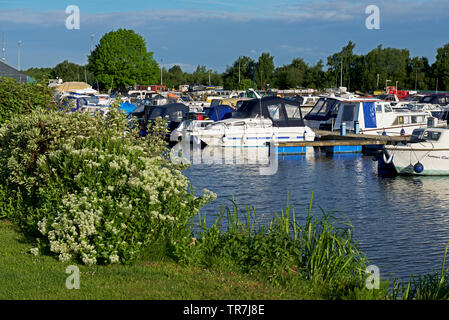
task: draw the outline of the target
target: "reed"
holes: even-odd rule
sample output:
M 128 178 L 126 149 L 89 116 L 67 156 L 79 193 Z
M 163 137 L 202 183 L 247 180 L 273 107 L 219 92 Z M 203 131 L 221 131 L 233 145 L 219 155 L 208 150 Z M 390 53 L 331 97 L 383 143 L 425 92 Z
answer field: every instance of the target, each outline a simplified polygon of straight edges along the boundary
M 315 216 L 312 211 L 313 192 L 310 199 L 307 216 L 304 220 L 297 218 L 287 199 L 286 209 L 274 215 L 268 222 L 261 220 L 255 209 L 245 206 L 244 210 L 240 210 L 233 199 L 230 206 L 222 207 L 214 224 L 208 227 L 204 216 L 198 215 L 197 233 L 194 243 L 177 244 L 170 250 L 177 261 L 210 268 L 217 267 L 254 275 L 276 284 L 289 284 L 299 279 L 307 281 L 327 292 L 328 298 L 339 298 L 356 289 L 363 290 L 365 282 L 366 257 L 358 248 L 352 236 L 351 225 L 338 226 L 339 220 L 321 209 L 321 216 Z
M 407 283 L 401 283 L 395 279 L 393 285 L 392 292 L 391 290 L 390 298 L 394 300 L 445 300 L 449 299 L 449 288 L 448 269 L 445 268 L 447 253 L 449 246 L 449 241 L 445 248 L 440 270 L 439 272 L 435 271 L 430 274 L 415 276 L 411 274 Z

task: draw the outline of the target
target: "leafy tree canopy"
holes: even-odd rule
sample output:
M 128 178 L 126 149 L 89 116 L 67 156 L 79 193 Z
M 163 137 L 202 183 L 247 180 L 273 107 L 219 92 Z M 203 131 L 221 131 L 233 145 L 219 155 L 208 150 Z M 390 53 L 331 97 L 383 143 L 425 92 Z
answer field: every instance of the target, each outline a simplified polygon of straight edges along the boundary
M 147 51 L 146 45 L 143 38 L 132 30 L 121 29 L 109 32 L 100 39 L 99 43 L 89 57 L 89 69 L 92 71 L 102 87 L 107 88 L 124 88 L 141 84 L 148 85 L 158 83 L 160 70 L 158 65 L 153 58 L 153 53 Z

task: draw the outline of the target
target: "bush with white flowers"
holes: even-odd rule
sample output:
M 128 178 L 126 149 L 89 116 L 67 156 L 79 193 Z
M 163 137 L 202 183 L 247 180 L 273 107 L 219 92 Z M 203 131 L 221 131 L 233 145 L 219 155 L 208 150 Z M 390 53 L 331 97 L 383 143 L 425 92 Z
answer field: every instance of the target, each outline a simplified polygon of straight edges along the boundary
M 137 129 L 130 129 L 126 116 L 114 107 L 106 116 L 90 116 L 86 114 L 36 110 L 26 116 L 18 116 L 0 128 L 0 203 L 8 204 L 8 218 L 19 226 L 27 234 L 36 237 L 39 246 L 31 251 L 35 254 L 42 252 L 56 254 L 61 261 L 77 260 L 87 264 L 127 263 L 133 260 L 142 248 L 161 237 L 173 241 L 190 235 L 187 226 L 191 218 L 206 203 L 214 199 L 215 195 L 207 190 L 200 196 L 195 196 L 193 187 L 182 172 L 182 164 L 171 163 L 163 138 L 166 133 L 166 123 L 162 120 L 156 121 L 149 130 L 150 134 L 143 138 L 138 138 Z

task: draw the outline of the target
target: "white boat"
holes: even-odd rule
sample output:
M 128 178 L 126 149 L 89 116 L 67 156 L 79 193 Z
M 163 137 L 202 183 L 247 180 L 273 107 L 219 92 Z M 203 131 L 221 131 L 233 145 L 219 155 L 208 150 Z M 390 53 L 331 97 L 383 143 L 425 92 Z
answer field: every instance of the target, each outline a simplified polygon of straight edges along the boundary
M 436 119 L 429 111 L 421 110 L 393 109 L 389 101 L 369 98 L 360 98 L 329 97 L 320 99 L 312 110 L 305 116 L 306 124 L 313 128 L 333 131 L 339 130 L 344 123 L 348 131 L 355 131 L 355 124 L 358 124 L 358 129 L 360 134 L 389 135 L 402 135 L 406 136 L 410 135 L 414 129 L 427 127 L 429 123 L 429 117 L 435 125 Z
M 170 137 L 170 142 L 182 142 L 180 141 L 188 142 L 192 142 L 192 134 L 196 134 L 200 130 L 204 128 L 208 125 L 215 122 L 212 120 L 205 120 L 197 118 L 195 119 L 186 119 L 181 122 L 178 127 L 171 132 Z
M 391 145 L 384 146 L 384 153 L 382 159 L 378 160 L 388 164 L 392 164 L 398 174 L 425 175 L 449 175 L 449 128 L 426 128 L 410 142 L 405 144 Z
M 198 137 L 201 141 L 210 146 L 231 147 L 256 147 L 265 146 L 270 143 L 310 141 L 314 141 L 315 135 L 312 129 L 304 125 L 304 123 L 299 102 L 285 99 L 273 96 L 258 98 L 245 101 L 239 109 L 233 113 L 231 118 L 215 122 L 193 134 Z

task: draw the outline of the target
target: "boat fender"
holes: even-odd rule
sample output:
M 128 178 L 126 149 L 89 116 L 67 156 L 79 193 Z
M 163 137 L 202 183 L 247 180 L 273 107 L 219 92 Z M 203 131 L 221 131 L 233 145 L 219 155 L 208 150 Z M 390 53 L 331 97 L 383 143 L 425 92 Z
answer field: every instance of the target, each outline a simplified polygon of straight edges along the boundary
M 391 155 L 387 160 L 386 155 L 386 153 L 384 153 L 383 156 L 383 160 L 386 164 L 390 164 L 393 158 L 393 155 Z
M 416 173 L 420 173 L 423 172 L 424 168 L 424 166 L 418 161 L 413 167 L 413 168 Z
M 226 141 L 226 137 L 224 134 L 221 139 L 224 144 Z

